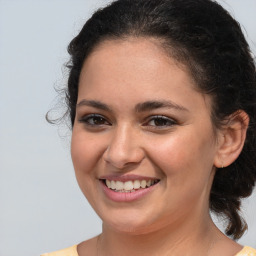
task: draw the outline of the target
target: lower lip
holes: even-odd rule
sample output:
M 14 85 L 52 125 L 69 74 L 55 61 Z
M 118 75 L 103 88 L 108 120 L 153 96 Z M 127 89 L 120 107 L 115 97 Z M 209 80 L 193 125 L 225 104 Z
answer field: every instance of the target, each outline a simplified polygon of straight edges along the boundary
M 116 192 L 106 186 L 104 183 L 100 181 L 101 185 L 106 196 L 113 201 L 118 202 L 129 202 L 137 200 L 143 197 L 154 190 L 158 183 L 154 185 L 147 188 L 141 189 L 131 192 Z

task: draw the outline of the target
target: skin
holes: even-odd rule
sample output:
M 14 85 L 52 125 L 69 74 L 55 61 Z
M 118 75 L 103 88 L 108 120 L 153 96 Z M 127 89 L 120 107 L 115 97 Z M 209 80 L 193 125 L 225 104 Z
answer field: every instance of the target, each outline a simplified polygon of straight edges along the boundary
M 76 116 L 73 129 L 71 150 L 72 158 L 78 183 L 82 191 L 103 222 L 103 231 L 100 236 L 84 242 L 77 247 L 79 255 L 162 255 L 233 255 L 241 250 L 241 246 L 226 238 L 214 225 L 209 214 L 209 195 L 216 168 L 222 165 L 231 163 L 240 153 L 245 136 L 234 131 L 242 123 L 238 117 L 227 129 L 214 130 L 210 115 L 211 111 L 211 99 L 207 96 L 199 93 L 186 68 L 171 58 L 152 40 L 130 38 L 126 40 L 105 41 L 96 48 L 85 61 L 80 77 Z M 124 176 L 132 174 L 150 177 L 161 180 L 153 190 L 142 198 L 131 202 L 114 202 L 104 194 L 100 178 L 106 175 Z M 160 102 L 167 106 L 138 109 L 141 104 L 149 101 Z M 97 114 L 101 117 L 90 117 L 91 114 Z M 102 104 L 92 104 L 92 101 Z

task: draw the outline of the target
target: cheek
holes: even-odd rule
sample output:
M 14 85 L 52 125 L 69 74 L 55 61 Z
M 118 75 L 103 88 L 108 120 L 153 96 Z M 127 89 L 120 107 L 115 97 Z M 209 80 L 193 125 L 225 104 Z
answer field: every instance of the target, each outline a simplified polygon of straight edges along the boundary
M 207 179 L 212 169 L 213 164 L 214 152 L 214 144 L 209 140 L 211 133 L 196 134 L 196 132 L 186 130 L 179 134 L 171 135 L 167 138 L 162 139 L 151 147 L 151 151 L 152 159 L 159 168 L 163 171 L 165 175 L 171 177 L 170 182 L 184 183 L 187 180 L 198 180 L 199 175 Z
M 100 155 L 100 147 L 96 147 L 100 145 L 95 139 L 88 135 L 77 131 L 73 130 L 71 145 L 71 155 L 75 171 L 78 178 L 81 176 L 88 175 L 92 175 L 95 168 L 95 166 Z
M 80 133 L 75 130 L 73 130 L 71 145 L 71 155 L 75 172 L 76 178 L 79 186 L 82 192 L 87 199 L 94 208 L 96 204 L 95 199 L 97 196 L 98 191 L 97 190 L 95 184 L 98 180 L 97 179 L 97 172 L 99 161 L 99 147 L 96 146 L 101 144 L 94 139 L 92 139 L 87 133 L 85 137 L 84 132 Z

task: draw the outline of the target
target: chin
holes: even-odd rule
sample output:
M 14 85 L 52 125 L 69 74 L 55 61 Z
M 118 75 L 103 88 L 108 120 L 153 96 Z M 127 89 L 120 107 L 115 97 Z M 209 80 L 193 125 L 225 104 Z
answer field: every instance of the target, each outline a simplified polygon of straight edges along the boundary
M 145 214 L 141 219 L 140 217 L 129 214 L 129 215 L 122 214 L 117 217 L 113 214 L 111 219 L 102 217 L 103 222 L 103 226 L 107 227 L 118 232 L 136 235 L 145 234 L 152 232 L 157 229 L 156 225 L 154 224 L 153 226 L 152 222 L 152 218 L 146 218 Z M 123 216 L 122 218 L 120 217 L 119 216 Z M 150 222 L 148 221 L 151 220 Z

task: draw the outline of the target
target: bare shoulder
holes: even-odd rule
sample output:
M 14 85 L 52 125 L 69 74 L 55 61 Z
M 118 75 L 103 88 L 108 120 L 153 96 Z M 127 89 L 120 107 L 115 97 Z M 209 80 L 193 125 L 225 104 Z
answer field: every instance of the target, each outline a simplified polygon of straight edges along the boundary
M 86 256 L 90 255 L 91 256 L 96 255 L 97 251 L 97 246 L 98 236 L 97 236 L 82 242 L 77 246 L 77 251 L 79 256 Z

